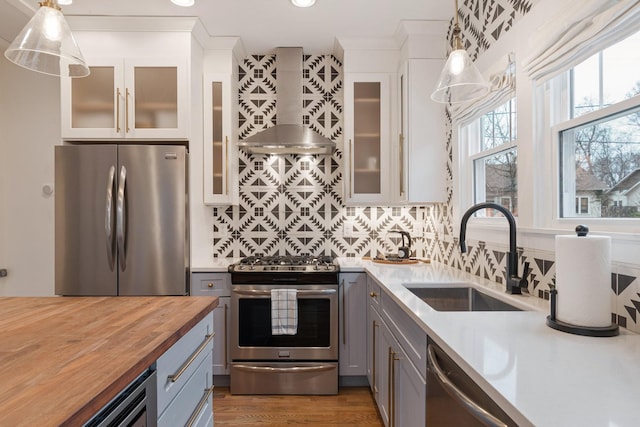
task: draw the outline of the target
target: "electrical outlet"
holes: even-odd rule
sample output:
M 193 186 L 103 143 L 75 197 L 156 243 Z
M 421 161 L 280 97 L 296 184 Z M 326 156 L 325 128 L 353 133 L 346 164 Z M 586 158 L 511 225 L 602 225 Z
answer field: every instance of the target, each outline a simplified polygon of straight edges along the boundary
M 420 221 L 415 221 L 413 225 L 412 236 L 415 237 L 421 237 L 423 236 L 424 228 L 424 222 Z
M 353 222 L 349 221 L 345 221 L 343 225 L 343 236 L 349 238 L 353 237 L 354 231 L 354 226 Z

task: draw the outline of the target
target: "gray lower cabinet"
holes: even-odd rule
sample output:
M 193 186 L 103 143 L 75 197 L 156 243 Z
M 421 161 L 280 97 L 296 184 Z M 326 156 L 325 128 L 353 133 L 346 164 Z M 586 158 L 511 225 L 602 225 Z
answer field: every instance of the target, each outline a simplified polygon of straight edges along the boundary
M 387 403 L 389 418 L 388 426 L 397 427 L 425 426 L 426 420 L 426 381 L 415 367 L 402 347 L 383 322 L 382 340 L 386 349 L 387 374 L 386 378 L 387 384 Z
M 367 377 L 385 426 L 390 427 L 400 427 L 425 426 L 426 420 L 426 334 L 377 283 L 369 279 L 367 289 L 368 293 L 367 316 L 368 329 L 367 360 Z
M 366 359 L 367 349 L 366 345 L 367 341 L 366 334 L 367 327 L 366 322 L 366 307 L 367 277 L 366 273 L 341 273 L 339 279 L 340 288 L 339 315 L 339 323 L 340 327 L 339 334 L 340 343 L 339 350 L 339 376 L 359 376 L 364 377 L 367 373 L 367 363 Z
M 229 273 L 217 272 L 199 272 L 191 274 L 191 290 L 190 294 L 193 296 L 215 296 L 219 297 L 219 303 L 213 312 L 213 320 L 216 332 L 214 339 L 213 354 L 213 375 L 218 376 L 226 376 L 230 374 L 229 357 L 229 334 L 231 278 Z
M 161 356 L 156 362 L 158 427 L 171 427 L 180 425 L 197 426 L 213 426 L 213 403 L 212 399 L 213 383 L 212 358 L 213 342 L 213 316 L 206 316 Z
M 389 412 L 389 401 L 390 391 L 388 387 L 389 368 L 388 359 L 388 336 L 383 338 L 383 322 L 377 310 L 370 305 L 368 318 L 370 329 L 368 344 L 368 375 L 370 387 L 382 418 L 385 425 L 389 426 L 390 413 Z

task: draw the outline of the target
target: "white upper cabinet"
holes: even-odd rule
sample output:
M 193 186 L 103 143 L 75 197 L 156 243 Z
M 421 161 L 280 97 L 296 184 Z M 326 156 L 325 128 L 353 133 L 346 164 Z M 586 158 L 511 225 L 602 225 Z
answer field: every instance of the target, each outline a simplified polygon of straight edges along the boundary
M 345 204 L 374 203 L 384 203 L 390 199 L 390 105 L 390 76 L 385 73 L 346 73 L 344 93 L 345 155 Z
M 445 107 L 431 100 L 430 96 L 445 62 L 447 21 L 403 21 L 393 39 L 378 39 L 373 42 L 360 39 L 342 38 L 338 40 L 343 58 L 344 76 L 344 197 L 346 205 L 373 204 L 401 205 L 446 201 L 446 158 Z
M 401 202 L 412 203 L 444 202 L 446 198 L 446 173 L 445 118 L 444 106 L 431 100 L 430 97 L 444 62 L 438 59 L 410 58 L 401 67 L 398 77 L 399 99 L 399 113 L 400 133 L 397 140 L 398 148 L 399 185 L 398 194 Z
M 92 73 L 84 78 L 61 78 L 61 102 L 62 138 L 68 140 L 113 140 L 122 139 L 187 140 L 189 136 L 189 59 L 183 52 L 190 52 L 190 40 L 180 33 L 169 33 L 89 32 L 79 31 L 74 33 Z
M 239 155 L 237 144 L 239 127 L 238 122 L 239 115 L 238 90 L 239 83 L 238 64 L 246 55 L 239 38 L 235 37 L 212 38 L 204 52 L 203 65 L 203 178 L 203 204 L 225 206 L 239 204 L 239 173 L 238 169 Z
M 204 135 L 204 144 L 203 148 L 204 158 L 204 203 L 212 205 L 229 205 L 238 203 L 238 180 L 237 161 L 238 155 L 234 137 L 237 124 L 237 109 L 233 103 L 238 99 L 231 94 L 235 92 L 231 74 L 209 73 L 204 75 L 203 85 L 204 91 L 203 95 L 204 103 L 203 109 Z M 236 121 L 231 120 L 236 116 Z

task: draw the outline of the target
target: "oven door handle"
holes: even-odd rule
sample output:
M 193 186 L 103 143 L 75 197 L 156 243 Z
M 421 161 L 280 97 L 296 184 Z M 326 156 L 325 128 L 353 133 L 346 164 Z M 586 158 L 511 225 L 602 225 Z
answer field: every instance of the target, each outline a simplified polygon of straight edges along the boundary
M 246 365 L 241 365 L 235 364 L 234 368 L 239 370 L 251 372 L 276 373 L 290 373 L 313 372 L 319 372 L 332 370 L 336 369 L 336 365 L 323 365 L 305 366 L 283 367 L 256 366 Z
M 337 292 L 336 289 L 307 290 L 302 290 L 298 289 L 297 292 L 298 295 L 308 296 L 313 295 L 325 295 L 334 294 Z M 244 295 L 248 295 L 271 296 L 271 290 L 264 290 L 250 289 L 246 290 L 240 289 L 234 289 L 233 292 L 237 294 Z

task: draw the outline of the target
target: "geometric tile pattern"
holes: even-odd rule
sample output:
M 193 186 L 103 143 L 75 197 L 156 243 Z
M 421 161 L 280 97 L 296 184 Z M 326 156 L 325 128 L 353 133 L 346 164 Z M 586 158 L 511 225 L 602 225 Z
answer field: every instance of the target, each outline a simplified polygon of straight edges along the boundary
M 461 27 L 463 27 L 465 47 L 473 59 L 486 50 L 505 33 L 511 29 L 516 20 L 528 13 L 531 9 L 534 2 L 530 0 L 464 0 L 459 10 L 459 18 Z
M 239 156 L 239 206 L 213 209 L 215 229 L 213 243 L 214 257 L 235 257 L 253 255 L 319 254 L 360 257 L 378 253 L 395 253 L 402 238 L 390 230 L 413 230 L 422 209 L 417 207 L 405 208 L 378 207 L 345 208 L 342 196 L 342 152 L 338 150 L 331 156 L 269 155 L 255 155 L 240 149 Z M 343 82 L 342 63 L 332 55 L 304 55 L 302 87 L 303 109 L 303 123 L 336 142 L 342 139 L 343 107 Z M 244 59 L 239 66 L 239 133 L 241 140 L 277 123 L 276 64 L 275 55 L 255 55 Z M 352 238 L 342 238 L 345 218 L 354 223 L 354 233 Z M 421 239 L 413 239 L 416 254 L 421 253 Z
M 239 66 L 239 135 L 241 139 L 272 126 L 276 124 L 276 103 L 275 90 L 276 86 L 275 63 L 275 55 L 256 55 L 246 58 Z

